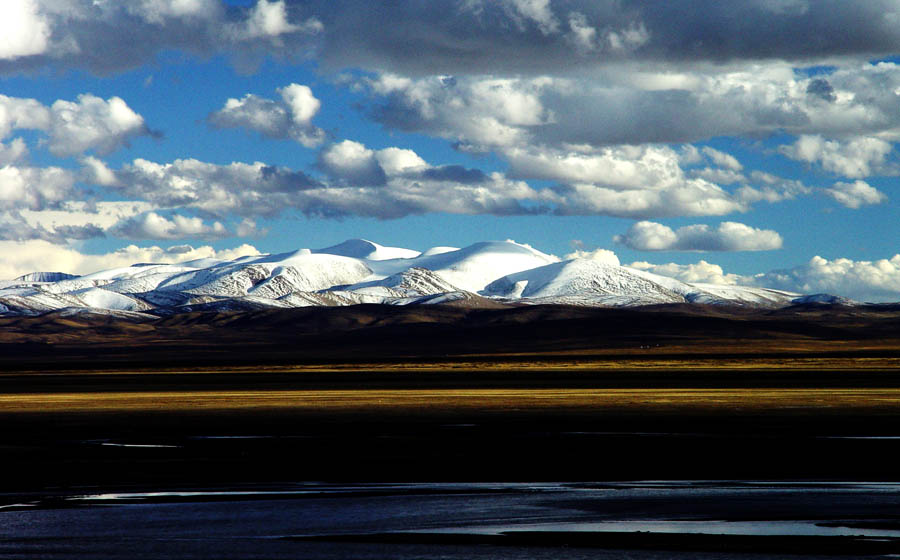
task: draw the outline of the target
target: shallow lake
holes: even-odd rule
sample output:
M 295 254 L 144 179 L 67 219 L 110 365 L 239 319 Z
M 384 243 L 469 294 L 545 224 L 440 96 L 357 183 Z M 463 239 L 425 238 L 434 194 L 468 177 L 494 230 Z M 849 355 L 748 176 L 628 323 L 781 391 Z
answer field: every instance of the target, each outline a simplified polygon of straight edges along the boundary
M 862 558 L 873 544 L 895 544 L 900 537 L 900 484 L 877 482 L 643 481 L 602 483 L 324 484 L 316 483 L 108 492 L 94 487 L 38 494 L 0 496 L 0 558 L 76 558 L 115 559 L 170 558 L 449 559 L 480 558 L 503 559 L 534 558 L 781 558 L 798 551 L 796 542 L 779 554 L 778 543 L 748 549 L 745 540 L 736 548 L 715 535 L 761 538 L 776 537 L 805 538 L 800 551 L 805 558 L 831 557 L 841 551 L 829 548 L 829 538 L 842 537 L 858 539 Z M 601 535 L 597 540 L 566 547 L 564 534 Z M 543 533 L 553 538 L 530 537 L 528 542 L 476 539 Z M 687 540 L 650 545 L 645 544 L 663 535 L 687 535 Z M 604 541 L 602 534 L 625 535 L 624 540 Z

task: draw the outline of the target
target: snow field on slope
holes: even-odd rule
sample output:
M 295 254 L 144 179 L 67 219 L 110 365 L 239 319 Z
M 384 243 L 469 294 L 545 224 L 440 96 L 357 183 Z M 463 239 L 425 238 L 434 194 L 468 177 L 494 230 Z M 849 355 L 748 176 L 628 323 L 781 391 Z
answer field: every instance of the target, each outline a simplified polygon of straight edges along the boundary
M 568 261 L 560 262 L 505 276 L 488 285 L 482 292 L 486 295 L 517 298 L 593 298 L 597 296 L 621 296 L 650 298 L 657 302 L 683 302 L 685 298 L 657 283 L 638 275 L 632 274 L 629 269 L 588 259 L 575 259 Z

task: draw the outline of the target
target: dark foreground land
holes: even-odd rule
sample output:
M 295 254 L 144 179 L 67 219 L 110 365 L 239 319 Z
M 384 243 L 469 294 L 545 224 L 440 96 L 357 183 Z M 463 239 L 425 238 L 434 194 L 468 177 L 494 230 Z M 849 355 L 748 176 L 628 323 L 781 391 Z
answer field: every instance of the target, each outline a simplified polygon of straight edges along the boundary
M 0 320 L 0 445 L 7 474 L 0 487 L 11 490 L 87 484 L 134 485 L 229 483 L 292 480 L 596 480 L 662 478 L 825 478 L 892 480 L 899 474 L 893 462 L 884 460 L 898 446 L 900 434 L 900 310 L 889 307 L 817 307 L 764 311 L 693 307 L 622 311 L 558 307 L 489 310 L 360 306 L 352 308 L 173 317 L 146 324 L 103 318 L 52 316 Z
M 0 320 L 0 449 L 5 471 L 0 483 L 0 515 L 19 515 L 16 503 L 71 508 L 53 498 L 88 493 L 198 489 L 283 488 L 299 482 L 357 483 L 570 482 L 659 480 L 896 481 L 900 476 L 894 459 L 900 446 L 900 311 L 892 308 L 806 308 L 769 312 L 713 309 L 593 310 L 560 307 L 501 310 L 360 308 L 174 317 L 151 323 L 132 323 L 101 318 L 56 316 Z M 637 539 L 631 531 L 500 535 L 380 535 L 376 521 L 365 531 L 338 538 L 314 534 L 367 555 L 373 549 L 363 544 L 459 547 L 464 558 L 480 546 L 565 547 L 852 554 L 864 549 L 875 554 L 900 552 L 900 540 L 862 541 L 844 536 L 754 539 L 746 535 L 717 540 L 679 535 Z M 857 523 L 900 529 L 900 487 L 859 498 L 868 510 L 852 510 Z M 827 499 L 803 508 L 803 512 L 828 511 Z M 649 503 L 641 500 L 627 504 L 632 517 Z M 233 497 L 208 495 L 202 500 L 232 503 Z M 356 490 L 359 508 L 370 498 Z M 321 540 L 299 540 L 306 546 L 319 547 Z M 729 515 L 741 509 L 729 501 Z

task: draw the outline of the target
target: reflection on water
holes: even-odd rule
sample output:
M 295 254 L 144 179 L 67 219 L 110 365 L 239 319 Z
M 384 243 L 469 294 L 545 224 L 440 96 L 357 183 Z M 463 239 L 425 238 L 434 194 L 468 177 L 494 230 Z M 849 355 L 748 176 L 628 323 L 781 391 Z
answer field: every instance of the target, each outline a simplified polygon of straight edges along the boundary
M 872 482 L 815 483 L 690 481 L 686 482 L 646 481 L 629 483 L 527 484 L 379 484 L 337 485 L 307 483 L 276 486 L 127 492 L 88 491 L 31 496 L 0 496 L 0 558 L 151 558 L 162 557 L 197 558 L 371 558 L 424 559 L 483 558 L 504 559 L 561 557 L 559 548 L 536 546 L 489 546 L 463 543 L 311 542 L 288 540 L 298 536 L 330 537 L 399 534 L 488 535 L 522 531 L 773 536 L 802 535 L 813 537 L 858 536 L 900 540 L 900 484 Z M 721 552 L 629 550 L 627 558 L 744 558 L 726 548 Z M 565 558 L 621 558 L 621 551 L 588 548 L 565 551 Z
M 481 525 L 417 531 L 423 533 L 446 533 L 453 534 L 464 533 L 488 535 L 497 535 L 519 531 L 556 532 L 634 532 L 680 534 L 769 536 L 853 536 L 880 537 L 900 537 L 900 526 L 895 529 L 849 527 L 830 522 L 826 524 L 812 520 L 767 520 L 745 521 L 707 520 L 694 521 L 674 520 L 654 521 L 631 521 L 573 522 L 503 525 Z

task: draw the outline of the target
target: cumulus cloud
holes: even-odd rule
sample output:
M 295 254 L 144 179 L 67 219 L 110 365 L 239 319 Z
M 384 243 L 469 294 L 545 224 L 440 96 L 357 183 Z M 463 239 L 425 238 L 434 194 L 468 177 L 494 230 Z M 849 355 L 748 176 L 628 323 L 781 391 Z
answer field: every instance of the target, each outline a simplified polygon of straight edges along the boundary
M 685 178 L 679 163 L 679 156 L 673 149 L 663 146 L 644 145 L 608 147 L 584 153 L 547 150 L 514 148 L 503 152 L 510 166 L 510 175 L 515 177 L 558 181 L 564 183 L 591 183 L 622 190 L 649 189 L 664 189 L 684 182 Z
M 325 140 L 325 132 L 311 123 L 312 119 L 319 111 L 321 103 L 313 94 L 308 86 L 293 83 L 278 90 L 282 100 L 276 101 L 249 94 L 240 99 L 229 98 L 222 109 L 209 115 L 208 120 L 213 126 L 220 128 L 245 128 L 256 131 L 270 138 L 281 139 L 290 138 L 309 148 L 320 145 Z
M 221 15 L 221 5 L 214 0 L 131 0 L 126 7 L 129 13 L 136 15 L 148 22 L 158 24 L 164 24 L 166 19 L 177 18 L 213 18 Z
M 320 167 L 332 176 L 349 184 L 360 185 L 382 185 L 386 183 L 388 176 L 376 158 L 374 151 L 367 148 L 362 144 L 351 140 L 345 140 L 332 145 L 320 153 L 319 162 Z
M 732 155 L 707 146 L 702 148 L 702 153 L 711 159 L 716 166 L 735 172 L 740 172 L 743 168 L 742 164 Z
M 848 141 L 828 140 L 816 135 L 803 135 L 798 138 L 794 144 L 782 146 L 780 152 L 792 159 L 810 163 L 819 163 L 824 170 L 849 178 L 862 178 L 877 173 L 886 173 L 885 160 L 893 148 L 890 143 L 880 139 L 871 137 L 855 138 Z
M 3 9 L 3 16 L 0 20 L 0 59 L 14 59 L 24 56 L 42 54 L 48 46 L 49 27 L 45 19 L 39 15 L 37 10 L 38 6 L 35 0 L 6 0 Z
M 387 127 L 421 132 L 451 139 L 464 149 L 479 150 L 528 145 L 559 147 L 565 143 L 604 145 L 701 141 L 716 136 L 782 132 L 831 138 L 868 137 L 890 142 L 900 131 L 900 105 L 896 101 L 900 72 L 896 64 L 867 62 L 900 50 L 900 13 L 888 0 L 851 3 L 829 0 L 809 4 L 807 13 L 772 9 L 773 0 L 742 2 L 704 2 L 691 12 L 666 2 L 639 3 L 532 0 L 437 2 L 427 6 L 408 0 L 383 5 L 351 0 L 296 2 L 260 0 L 246 7 L 228 7 L 199 0 L 143 0 L 134 2 L 17 0 L 28 17 L 46 23 L 47 47 L 39 54 L 0 61 L 0 73 L 57 64 L 106 72 L 142 64 L 163 49 L 209 54 L 226 51 L 314 59 L 325 69 L 363 69 L 374 99 L 374 113 Z M 836 63 L 835 71 L 811 77 L 796 71 L 798 64 Z M 245 98 L 246 109 L 265 109 L 264 98 Z
M 316 179 L 301 172 L 256 162 L 220 165 L 189 159 L 160 164 L 139 158 L 115 171 L 117 181 L 116 191 L 131 198 L 145 200 L 159 208 L 192 208 L 217 217 L 233 214 L 244 217 L 274 216 L 293 210 L 312 216 L 336 218 L 347 216 L 366 216 L 388 219 L 432 212 L 467 214 L 530 214 L 549 211 L 545 205 L 556 196 L 548 191 L 536 191 L 522 181 L 511 180 L 501 173 L 488 173 L 456 166 L 431 166 L 410 150 L 391 148 L 375 151 L 353 142 L 334 145 L 324 152 L 335 156 L 321 160 L 329 175 L 327 180 Z M 369 166 L 377 165 L 378 175 L 385 178 L 382 184 L 360 183 L 359 161 Z
M 115 96 L 105 100 L 90 94 L 80 94 L 76 101 L 58 100 L 48 107 L 33 99 L 16 98 L 0 95 L 0 140 L 16 130 L 27 129 L 43 131 L 49 136 L 48 145 L 54 155 L 65 157 L 91 150 L 108 153 L 126 144 L 133 138 L 151 133 L 142 116 L 131 109 L 124 100 Z
M 635 218 L 722 215 L 746 210 L 746 206 L 715 185 L 701 179 L 696 179 L 661 190 L 618 190 L 596 185 L 584 184 L 559 185 L 553 188 L 557 195 L 553 201 L 556 206 L 556 213 L 564 215 L 590 215 L 594 214 Z
M 77 226 L 73 225 L 53 225 L 48 228 L 40 222 L 35 223 L 16 211 L 7 211 L 0 214 L 0 240 L 9 241 L 18 241 L 41 240 L 56 244 L 64 244 L 74 241 L 105 237 L 103 229 L 94 224 L 89 224 Z
M 557 212 L 564 214 L 602 214 L 614 216 L 642 218 L 687 215 L 722 215 L 747 209 L 746 205 L 714 183 L 702 177 L 688 177 L 681 166 L 683 154 L 665 146 L 644 145 L 640 146 L 620 146 L 595 149 L 588 147 L 581 151 L 562 151 L 547 149 L 506 149 L 503 153 L 510 164 L 510 177 L 558 181 L 560 184 L 552 188 L 557 193 Z
M 268 234 L 268 228 L 260 228 L 255 220 L 244 218 L 241 222 L 236 225 L 235 234 L 239 237 L 256 237 L 263 236 Z
M 618 256 L 611 250 L 600 248 L 590 251 L 578 249 L 564 256 L 564 260 L 579 259 L 584 259 L 593 260 L 601 263 L 615 266 L 619 266 L 620 262 Z
M 673 230 L 665 225 L 648 221 L 634 223 L 625 234 L 615 236 L 614 241 L 635 250 L 648 251 L 755 251 L 779 249 L 784 241 L 776 231 L 759 229 L 735 222 L 722 222 L 716 230 L 704 224 L 686 226 Z
M 387 74 L 364 82 L 372 93 L 385 99 L 374 111 L 374 117 L 386 125 L 405 130 L 426 132 L 460 142 L 466 149 L 479 151 L 499 147 L 520 145 L 528 139 L 531 129 L 548 124 L 554 116 L 543 106 L 540 98 L 545 88 L 552 86 L 553 80 L 546 78 L 524 79 L 498 78 L 457 78 L 445 76 L 434 76 L 417 80 Z
M 239 39 L 251 39 L 266 38 L 280 42 L 279 38 L 284 35 L 296 32 L 315 33 L 322 31 L 322 24 L 317 18 L 311 18 L 300 24 L 294 24 L 289 21 L 285 0 L 258 0 L 257 4 L 253 7 L 246 21 L 232 28 L 234 35 Z
M 116 185 L 118 181 L 114 172 L 101 160 L 92 156 L 87 156 L 81 159 L 83 167 L 81 175 L 84 181 L 90 183 L 103 186 L 112 186 Z
M 751 204 L 761 201 L 772 203 L 795 199 L 799 196 L 811 194 L 814 190 L 806 185 L 802 181 L 785 179 L 769 173 L 756 170 L 751 172 L 750 177 L 754 185 L 743 185 L 734 193 L 737 199 L 747 204 Z
M 108 229 L 117 223 L 147 210 L 149 205 L 138 201 L 96 202 L 92 203 L 68 200 L 54 204 L 52 208 L 34 209 L 20 209 L 13 205 L 0 213 L 0 239 L 19 241 L 42 240 L 57 244 L 65 244 L 75 241 L 105 237 Z
M 52 118 L 49 131 L 50 136 L 49 150 L 57 156 L 71 156 L 93 149 L 101 153 L 109 153 L 127 143 L 131 138 L 150 133 L 141 116 L 135 112 L 120 97 L 112 97 L 107 100 L 88 94 L 78 95 L 77 102 L 58 100 L 51 107 Z
M 864 205 L 876 205 L 887 201 L 887 197 L 885 194 L 860 179 L 852 183 L 837 182 L 831 187 L 823 190 L 827 195 L 833 198 L 838 202 L 848 208 L 857 209 Z
M 7 137 L 12 131 L 20 129 L 28 129 L 49 130 L 52 118 L 50 109 L 34 99 L 18 98 L 0 94 L 0 139 Z
M 57 230 L 62 229 L 70 231 L 90 231 L 93 227 L 104 231 L 124 220 L 152 210 L 153 206 L 143 201 L 96 201 L 90 202 L 67 200 L 60 203 L 51 209 L 33 210 L 21 210 L 17 213 L 31 226 Z
M 677 3 L 663 1 L 623 2 L 516 0 L 432 3 L 426 8 L 414 0 L 407 0 L 376 6 L 357 0 L 321 0 L 303 4 L 322 21 L 325 32 L 321 57 L 329 67 L 364 67 L 385 69 L 406 74 L 489 73 L 519 74 L 556 72 L 564 68 L 576 73 L 605 64 L 615 64 L 625 60 L 674 66 L 696 61 L 722 63 L 737 61 L 833 59 L 846 56 L 873 57 L 900 52 L 900 36 L 895 27 L 899 11 L 891 0 L 871 0 L 867 2 L 779 0 L 754 0 L 739 2 L 703 0 L 687 10 Z M 408 51 L 410 35 L 418 38 L 414 55 Z M 359 21 L 368 24 L 362 30 Z M 602 46 L 602 56 L 595 56 Z
M 688 166 L 694 166 L 705 161 L 713 165 L 702 168 L 692 168 L 690 172 L 691 176 L 701 178 L 710 182 L 722 185 L 727 185 L 748 181 L 743 172 L 743 165 L 731 154 L 706 146 L 701 149 L 691 145 L 684 145 L 678 155 L 678 160 L 681 165 Z
M 900 253 L 890 258 L 871 261 L 858 261 L 845 258 L 827 259 L 817 255 L 806 263 L 792 268 L 745 276 L 724 272 L 720 266 L 702 260 L 694 264 L 652 264 L 648 262 L 635 262 L 627 266 L 690 282 L 751 286 L 805 294 L 827 293 L 865 302 L 900 302 Z
M 900 106 L 896 102 L 896 91 L 900 91 L 900 66 L 892 63 L 849 63 L 828 75 L 835 100 L 829 103 L 806 92 L 813 80 L 788 63 L 777 61 L 740 66 L 696 66 L 677 72 L 638 65 L 604 67 L 584 77 L 561 71 L 533 77 L 500 78 L 494 75 L 434 75 L 420 78 L 388 73 L 362 80 L 372 97 L 372 115 L 387 127 L 439 136 L 457 142 L 461 149 L 480 151 L 527 146 L 548 146 L 558 150 L 567 144 L 599 146 L 628 144 L 697 142 L 718 136 L 788 134 L 813 137 L 847 138 L 842 147 L 823 146 L 819 155 L 790 147 L 784 153 L 804 155 L 837 172 L 859 175 L 878 169 L 887 142 L 900 138 Z M 739 172 L 743 166 L 732 156 L 707 147 L 703 155 L 720 168 Z
M 57 167 L 49 167 L 43 168 L 27 166 L 5 165 L 0 168 L 0 210 L 9 209 L 21 210 L 26 209 L 37 210 L 56 207 L 63 201 L 71 199 L 74 195 L 74 185 L 75 179 L 72 173 L 67 170 Z
M 23 139 L 17 138 L 6 144 L 0 141 L 0 166 L 4 166 L 12 164 L 18 164 L 23 162 L 28 155 L 28 149 Z
M 788 269 L 769 272 L 745 279 L 761 286 L 803 293 L 829 293 L 839 295 L 860 301 L 882 302 L 887 301 L 900 301 L 900 253 L 889 259 L 883 259 L 875 261 L 859 261 L 843 258 L 829 260 L 816 255 L 807 264 Z
M 11 279 L 36 271 L 55 271 L 76 274 L 85 274 L 102 270 L 127 266 L 140 262 L 165 263 L 177 263 L 202 258 L 234 259 L 243 256 L 260 254 L 255 247 L 245 244 L 230 249 L 216 250 L 209 246 L 193 247 L 184 245 L 165 248 L 156 246 L 142 247 L 131 245 L 109 253 L 99 254 L 83 253 L 72 247 L 57 245 L 41 239 L 22 242 L 8 241 L 0 241 L 0 251 L 6 258 L 0 260 L 0 278 Z
M 738 285 L 742 279 L 739 275 L 725 273 L 721 266 L 701 260 L 697 263 L 684 265 L 675 263 L 655 264 L 644 261 L 637 261 L 627 265 L 628 267 L 646 271 L 663 276 L 674 278 L 687 283 L 701 283 L 725 285 Z
M 118 182 L 117 191 L 135 199 L 145 200 L 157 207 L 188 207 L 198 209 L 219 216 L 233 212 L 241 216 L 275 215 L 294 206 L 297 196 L 305 190 L 319 186 L 318 182 L 300 172 L 290 172 L 273 168 L 260 162 L 250 164 L 237 162 L 226 165 L 213 164 L 193 159 L 180 159 L 170 163 L 161 164 L 139 158 L 115 171 Z
M 714 168 L 707 168 L 692 170 L 691 174 L 694 176 L 716 184 L 727 185 L 747 181 L 745 174 L 728 169 Z
M 260 0 L 246 7 L 227 6 L 217 0 L 131 0 L 124 2 L 109 0 L 4 0 L 4 17 L 0 24 L 0 72 L 17 72 L 45 67 L 69 69 L 80 68 L 103 74 L 139 66 L 153 60 L 160 51 L 179 50 L 202 55 L 228 53 L 242 57 L 259 53 L 291 58 L 306 58 L 313 47 L 313 42 L 323 29 L 321 22 L 304 9 L 291 6 L 283 0 Z
M 193 238 L 218 238 L 227 237 L 231 234 L 220 221 L 216 221 L 211 224 L 206 224 L 200 217 L 188 217 L 176 214 L 169 219 L 155 212 L 149 212 L 127 219 L 111 228 L 110 233 L 116 236 L 131 239 L 170 239 Z

